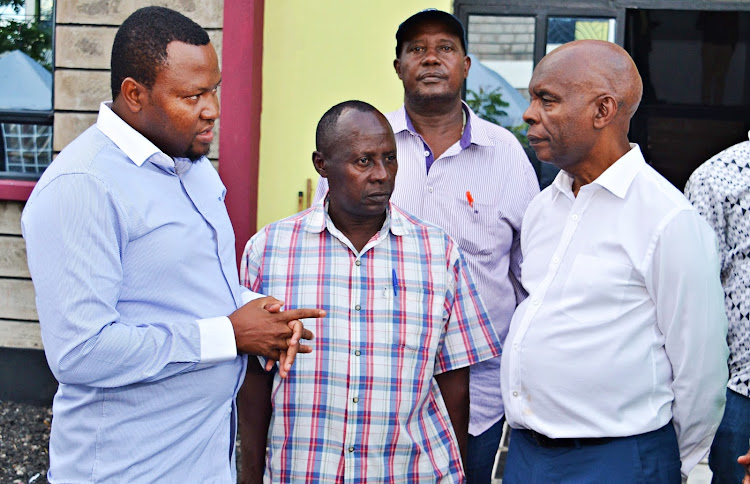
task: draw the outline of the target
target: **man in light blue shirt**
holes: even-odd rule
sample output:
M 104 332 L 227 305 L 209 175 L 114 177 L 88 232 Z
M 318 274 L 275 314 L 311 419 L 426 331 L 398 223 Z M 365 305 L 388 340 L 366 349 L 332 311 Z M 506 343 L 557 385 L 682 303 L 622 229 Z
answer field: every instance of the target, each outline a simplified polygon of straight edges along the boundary
M 52 482 L 235 482 L 234 445 L 236 430 L 235 395 L 244 378 L 248 353 L 285 360 L 280 372 L 286 374 L 296 351 L 311 351 L 298 341 L 313 337 L 297 319 L 324 315 L 314 308 L 279 312 L 279 301 L 252 293 L 239 286 L 232 227 L 224 205 L 225 188 L 206 157 L 220 109 L 215 92 L 221 79 L 217 57 L 204 29 L 173 10 L 151 6 L 136 12 L 125 21 L 115 37 L 112 56 L 113 103 L 102 104 L 97 123 L 70 144 L 41 177 L 26 206 L 22 221 L 47 360 L 60 385 L 54 400 L 48 479 Z

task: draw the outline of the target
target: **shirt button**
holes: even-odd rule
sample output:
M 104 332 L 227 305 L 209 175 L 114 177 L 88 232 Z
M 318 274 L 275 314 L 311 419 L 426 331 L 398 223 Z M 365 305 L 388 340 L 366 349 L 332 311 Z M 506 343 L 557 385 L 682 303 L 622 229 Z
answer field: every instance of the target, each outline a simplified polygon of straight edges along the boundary
M 354 402 L 352 403 L 358 403 L 359 400 L 358 397 L 354 397 L 352 401 Z
M 429 193 L 433 193 L 433 189 L 434 190 L 432 186 L 428 187 L 428 189 Z
M 514 397 L 518 397 L 518 395 L 519 395 L 517 391 L 514 391 L 513 394 Z
M 430 156 L 430 152 L 429 151 L 425 151 L 424 154 L 425 157 L 429 157 Z
M 519 344 L 515 343 L 513 345 L 513 349 L 517 351 L 519 348 Z
M 355 451 L 353 450 L 355 450 L 353 446 L 349 446 L 351 447 L 348 447 L 348 451 L 351 453 Z
M 560 258 L 558 257 L 554 257 L 552 260 L 554 264 L 559 264 L 560 262 Z
M 573 214 L 571 217 L 572 220 L 577 220 L 579 219 L 579 215 L 577 214 Z
M 355 308 L 356 311 L 360 311 L 361 310 L 361 306 L 360 305 L 356 305 Z
M 355 352 L 355 356 L 359 356 L 361 355 L 361 351 L 360 350 L 356 350 Z
M 361 261 L 360 260 L 356 260 L 355 263 L 356 266 L 360 266 L 361 265 Z
M 531 300 L 533 305 L 538 305 L 540 304 L 540 300 L 535 298 Z

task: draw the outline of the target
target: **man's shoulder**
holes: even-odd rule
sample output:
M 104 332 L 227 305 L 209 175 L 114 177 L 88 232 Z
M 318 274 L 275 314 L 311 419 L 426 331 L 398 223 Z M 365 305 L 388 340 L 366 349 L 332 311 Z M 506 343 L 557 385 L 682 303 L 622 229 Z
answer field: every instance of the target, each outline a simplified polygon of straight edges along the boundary
M 270 223 L 262 227 L 250 240 L 256 242 L 262 241 L 265 244 L 276 243 L 276 240 L 281 237 L 289 238 L 295 233 L 302 231 L 315 211 L 313 206 L 303 211 L 276 221 Z
M 644 204 L 644 208 L 652 212 L 657 214 L 661 212 L 671 212 L 677 209 L 695 210 L 684 194 L 662 175 L 651 166 L 645 163 L 632 183 L 635 185 L 636 190 L 633 197 L 628 197 L 625 201 L 634 201 Z
M 699 184 L 706 184 L 715 190 L 737 185 L 738 184 L 747 185 L 746 181 L 750 179 L 750 141 L 744 141 L 728 148 L 716 154 L 700 165 L 691 175 L 688 184 L 688 189 Z
M 92 125 L 66 146 L 44 172 L 38 181 L 34 191 L 40 191 L 57 179 L 66 175 L 75 175 L 90 176 L 101 180 L 106 178 L 106 171 L 102 169 L 108 165 L 106 159 L 111 161 L 112 156 L 119 150 L 96 126 Z
M 395 134 L 406 128 L 405 109 L 403 105 L 401 107 L 393 111 L 384 114 Z
M 398 223 L 404 234 L 412 234 L 421 238 L 427 238 L 433 243 L 442 241 L 442 243 L 457 246 L 444 229 L 437 225 L 421 219 L 391 202 L 393 224 Z

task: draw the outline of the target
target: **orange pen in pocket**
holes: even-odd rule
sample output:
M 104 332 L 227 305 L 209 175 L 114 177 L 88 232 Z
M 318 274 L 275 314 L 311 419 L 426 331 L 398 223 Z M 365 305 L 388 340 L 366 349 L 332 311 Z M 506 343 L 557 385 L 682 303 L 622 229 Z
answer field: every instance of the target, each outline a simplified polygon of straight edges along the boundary
M 471 208 L 473 208 L 474 200 L 472 196 L 470 191 L 467 191 L 466 193 L 466 197 L 469 204 Z

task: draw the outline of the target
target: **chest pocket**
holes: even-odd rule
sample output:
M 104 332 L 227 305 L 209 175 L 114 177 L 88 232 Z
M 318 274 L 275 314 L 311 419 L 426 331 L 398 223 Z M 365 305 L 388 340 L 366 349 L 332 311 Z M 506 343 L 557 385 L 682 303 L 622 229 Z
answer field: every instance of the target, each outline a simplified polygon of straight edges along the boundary
M 583 254 L 578 254 L 575 259 L 564 285 L 562 294 L 564 303 L 561 309 L 569 317 L 582 323 L 595 323 L 612 320 L 620 316 L 626 291 L 632 287 L 631 280 L 632 267 L 609 259 Z
M 474 201 L 471 206 L 465 198 L 454 198 L 450 216 L 452 221 L 451 226 L 453 232 L 448 234 L 453 237 L 464 252 L 473 256 L 492 256 L 493 248 L 497 243 L 500 228 L 498 208 L 491 204 Z
M 391 314 L 390 327 L 385 333 L 388 342 L 397 347 L 401 347 L 413 353 L 432 346 L 432 342 L 439 330 L 439 320 L 441 320 L 442 308 L 436 308 L 437 302 L 433 291 L 422 285 L 412 284 L 401 282 L 395 294 L 391 286 L 384 290 L 383 295 L 386 299 Z

